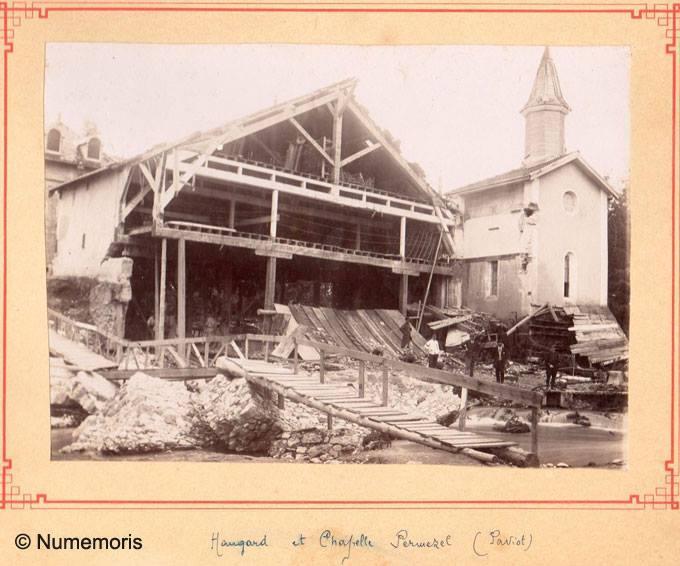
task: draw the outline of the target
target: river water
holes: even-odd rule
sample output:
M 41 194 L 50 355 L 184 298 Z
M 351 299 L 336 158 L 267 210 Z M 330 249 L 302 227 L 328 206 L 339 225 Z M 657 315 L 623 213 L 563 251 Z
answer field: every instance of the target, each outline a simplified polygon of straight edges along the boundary
M 627 460 L 627 415 L 620 413 L 605 413 L 585 410 L 579 411 L 579 415 L 587 417 L 592 426 L 588 427 L 571 423 L 568 417 L 573 410 L 545 410 L 539 421 L 538 433 L 539 443 L 539 458 L 542 463 L 565 463 L 572 467 L 582 467 L 590 465 L 603 466 L 615 460 Z M 514 434 L 499 432 L 493 429 L 494 424 L 500 424 L 507 415 L 507 410 L 495 407 L 470 408 L 466 425 L 467 430 L 486 432 L 514 442 L 527 451 L 531 451 L 531 433 Z M 514 414 L 527 421 L 530 419 L 530 411 L 513 410 Z

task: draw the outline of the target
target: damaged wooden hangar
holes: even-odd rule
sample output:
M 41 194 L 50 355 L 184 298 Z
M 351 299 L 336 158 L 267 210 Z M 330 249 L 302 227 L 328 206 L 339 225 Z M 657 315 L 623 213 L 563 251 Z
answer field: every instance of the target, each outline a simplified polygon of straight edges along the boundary
M 221 128 L 154 149 L 137 158 L 113 164 L 56 187 L 60 194 L 58 209 L 58 249 L 53 264 L 53 275 L 98 277 L 104 258 L 131 258 L 132 304 L 137 316 L 127 316 L 126 335 L 137 339 L 145 336 L 142 320 L 153 315 L 155 339 L 176 335 L 181 338 L 192 332 L 197 318 L 210 313 L 208 296 L 217 290 L 229 303 L 222 317 L 227 328 L 251 309 L 267 317 L 274 313 L 274 302 L 303 302 L 285 295 L 290 282 L 312 281 L 311 301 L 317 303 L 332 288 L 332 306 L 340 308 L 398 308 L 405 314 L 409 297 L 420 298 L 433 275 L 433 303 L 460 305 L 457 262 L 461 225 L 459 212 L 444 201 L 402 156 L 389 135 L 373 122 L 353 96 L 355 80 L 347 80 L 232 122 Z

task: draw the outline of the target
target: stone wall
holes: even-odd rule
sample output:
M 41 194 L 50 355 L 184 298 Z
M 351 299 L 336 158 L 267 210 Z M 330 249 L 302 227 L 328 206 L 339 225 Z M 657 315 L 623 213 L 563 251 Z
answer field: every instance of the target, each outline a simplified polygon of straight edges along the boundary
M 90 303 L 90 313 L 94 323 L 99 330 L 121 337 L 125 337 L 125 322 L 128 304 L 132 296 L 132 292 L 130 280 L 132 274 L 133 262 L 132 258 L 109 258 L 103 262 L 94 285 L 90 291 L 89 297 Z

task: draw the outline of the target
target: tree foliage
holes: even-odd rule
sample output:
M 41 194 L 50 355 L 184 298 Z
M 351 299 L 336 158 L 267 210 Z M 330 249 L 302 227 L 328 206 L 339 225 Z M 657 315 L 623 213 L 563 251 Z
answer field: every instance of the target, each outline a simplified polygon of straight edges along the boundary
M 609 292 L 608 303 L 609 307 L 626 334 L 629 335 L 630 287 L 630 222 L 629 199 L 629 186 L 627 183 L 619 200 L 612 200 L 609 205 L 608 216 L 608 280 Z

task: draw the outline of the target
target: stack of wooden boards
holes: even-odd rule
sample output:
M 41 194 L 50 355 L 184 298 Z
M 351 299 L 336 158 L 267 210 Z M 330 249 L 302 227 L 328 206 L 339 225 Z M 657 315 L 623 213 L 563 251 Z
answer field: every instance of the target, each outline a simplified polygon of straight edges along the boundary
M 477 336 L 491 333 L 493 326 L 499 322 L 488 314 L 473 311 L 469 309 L 460 307 L 441 308 L 427 305 L 425 311 L 431 321 L 426 323 L 433 332 L 447 329 L 445 347 L 456 347 Z
M 572 353 L 588 358 L 590 364 L 606 364 L 621 360 L 628 359 L 629 352 L 628 339 L 611 312 L 607 307 L 593 306 L 565 306 L 564 310 L 566 314 L 571 316 L 573 323 L 569 330 L 575 334 L 576 343 L 571 345 Z
M 547 345 L 558 344 L 561 350 L 570 352 L 581 358 L 581 364 L 586 359 L 589 365 L 598 364 L 604 365 L 628 358 L 628 339 L 608 307 L 596 305 L 572 305 L 561 307 L 545 305 L 528 318 L 530 335 L 533 342 Z
M 401 354 L 402 330 L 405 320 L 399 311 L 383 309 L 371 309 L 343 310 L 324 307 L 314 307 L 302 305 L 280 305 L 275 305 L 277 313 L 290 314 L 286 336 L 298 335 L 300 338 L 369 353 L 379 351 L 388 356 L 397 357 Z M 411 347 L 417 355 L 424 354 L 425 339 L 411 327 Z M 292 340 L 281 342 L 271 355 L 286 358 L 292 353 L 293 345 Z M 299 356 L 305 360 L 319 360 L 319 354 L 315 349 L 308 347 L 299 347 Z M 300 327 L 305 327 L 300 335 Z

